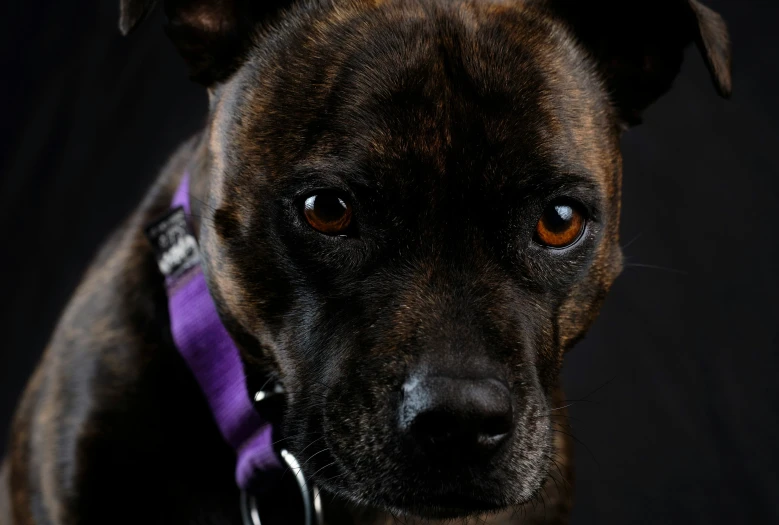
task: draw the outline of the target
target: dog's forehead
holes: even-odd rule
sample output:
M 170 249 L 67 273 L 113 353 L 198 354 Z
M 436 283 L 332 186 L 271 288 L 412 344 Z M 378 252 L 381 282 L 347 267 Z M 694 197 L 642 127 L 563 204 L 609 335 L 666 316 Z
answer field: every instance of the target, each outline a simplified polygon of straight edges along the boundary
M 391 185 L 411 170 L 428 176 L 417 181 L 456 176 L 487 179 L 493 184 L 513 184 L 542 167 L 591 179 L 607 194 L 612 190 L 618 146 L 606 97 L 589 63 L 562 26 L 523 4 L 410 2 L 387 0 L 379 4 L 337 4 L 323 16 L 272 38 L 272 45 L 258 48 L 227 89 L 217 109 L 212 144 L 223 162 L 228 159 L 242 171 L 258 172 L 271 179 L 309 170 L 327 170 L 337 158 L 341 176 L 358 173 L 382 185 Z

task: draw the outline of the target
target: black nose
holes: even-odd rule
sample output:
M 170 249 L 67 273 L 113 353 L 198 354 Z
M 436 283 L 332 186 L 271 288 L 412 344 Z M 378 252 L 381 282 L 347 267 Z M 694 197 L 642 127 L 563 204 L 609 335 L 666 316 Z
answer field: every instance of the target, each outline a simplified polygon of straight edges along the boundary
M 404 394 L 400 416 L 400 427 L 406 438 L 429 454 L 444 455 L 492 452 L 509 436 L 513 422 L 513 413 L 509 388 L 496 379 L 464 379 L 436 376 L 407 382 L 402 389 Z

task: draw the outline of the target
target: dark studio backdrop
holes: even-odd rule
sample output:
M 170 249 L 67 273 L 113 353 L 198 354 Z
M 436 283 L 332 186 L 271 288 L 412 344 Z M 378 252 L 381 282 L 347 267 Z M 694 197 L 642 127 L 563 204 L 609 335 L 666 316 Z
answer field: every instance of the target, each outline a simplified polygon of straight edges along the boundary
M 779 98 L 779 1 L 709 0 L 729 23 L 734 44 L 734 96 L 728 103 L 717 97 L 696 50 L 691 48 L 675 89 L 646 114 L 645 124 L 625 135 L 622 239 L 628 262 L 588 337 L 567 357 L 564 379 L 571 407 L 577 469 L 574 524 L 694 524 L 779 523 L 779 357 Z M 138 202 L 173 149 L 204 122 L 206 92 L 186 80 L 186 70 L 163 33 L 159 13 L 129 38 L 121 38 L 117 30 L 118 0 L 78 2 L 8 2 L 0 9 L 3 105 L 0 148 L 0 222 L 2 228 L 0 345 L 0 454 L 4 448 L 11 413 L 62 309 L 97 247 Z

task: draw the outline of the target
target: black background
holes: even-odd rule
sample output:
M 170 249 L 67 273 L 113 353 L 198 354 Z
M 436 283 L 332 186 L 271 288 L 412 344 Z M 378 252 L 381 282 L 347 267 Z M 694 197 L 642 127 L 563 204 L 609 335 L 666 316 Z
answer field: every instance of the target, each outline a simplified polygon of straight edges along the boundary
M 564 373 L 568 397 L 581 400 L 571 407 L 577 446 L 576 524 L 694 524 L 779 523 L 779 425 L 776 410 L 779 393 L 779 302 L 779 159 L 779 37 L 779 1 L 714 0 L 707 2 L 728 20 L 734 42 L 734 96 L 728 103 L 717 97 L 694 47 L 673 90 L 646 114 L 645 124 L 626 134 L 622 238 L 628 262 L 588 337 L 568 356 Z M 13 407 L 64 305 L 98 245 L 139 200 L 174 147 L 204 122 L 206 92 L 187 81 L 184 67 L 163 34 L 159 13 L 128 39 L 118 36 L 118 0 L 73 2 L 8 2 L 0 8 L 2 68 L 0 219 L 3 235 L 1 265 L 0 448 L 2 452 Z

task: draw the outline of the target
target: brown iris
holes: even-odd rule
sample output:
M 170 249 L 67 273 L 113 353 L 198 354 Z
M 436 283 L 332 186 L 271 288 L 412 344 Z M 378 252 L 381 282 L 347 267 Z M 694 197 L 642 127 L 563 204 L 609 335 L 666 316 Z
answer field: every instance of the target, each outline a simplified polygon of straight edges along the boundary
M 335 193 L 327 192 L 308 197 L 304 202 L 303 212 L 306 220 L 316 230 L 329 235 L 341 235 L 345 233 L 351 223 L 352 213 L 352 209 L 346 198 Z
M 536 226 L 536 238 L 539 243 L 552 248 L 563 248 L 571 245 L 579 239 L 584 229 L 585 219 L 583 215 L 577 208 L 575 204 L 566 201 L 558 200 L 549 204 L 544 211 Z

